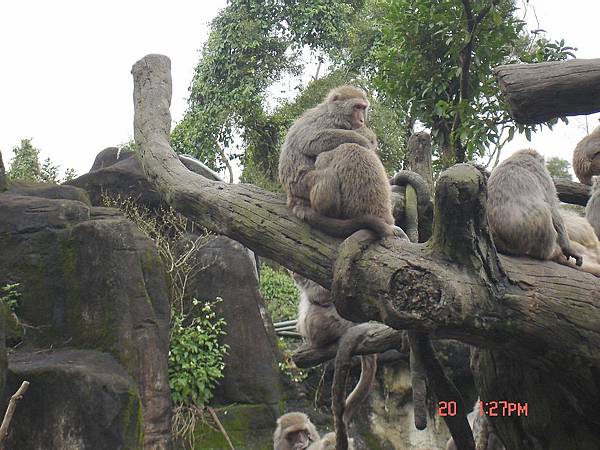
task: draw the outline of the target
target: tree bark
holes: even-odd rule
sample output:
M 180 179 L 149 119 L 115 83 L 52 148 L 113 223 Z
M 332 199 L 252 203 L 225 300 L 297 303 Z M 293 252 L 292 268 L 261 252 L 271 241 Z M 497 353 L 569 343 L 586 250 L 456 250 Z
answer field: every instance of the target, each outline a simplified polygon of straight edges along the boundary
M 577 182 L 560 179 L 553 179 L 560 201 L 567 203 L 580 205 L 585 207 L 591 194 L 591 190 L 590 186 Z
M 549 62 L 533 64 L 516 64 L 499 66 L 494 70 L 501 92 L 508 102 L 515 122 L 523 124 L 529 124 L 540 123 L 556 117 L 589 114 L 600 111 L 600 58 L 596 59 L 577 59 L 560 62 Z
M 360 322 L 375 320 L 396 329 L 409 329 L 426 332 L 433 338 L 452 338 L 483 348 L 491 355 L 486 364 L 476 365 L 481 393 L 496 400 L 513 400 L 514 390 L 529 402 L 530 416 L 495 417 L 494 424 L 503 442 L 515 443 L 514 449 L 530 449 L 529 442 L 541 442 L 545 436 L 553 436 L 550 448 L 557 448 L 570 429 L 582 430 L 582 434 L 567 447 L 573 449 L 600 448 L 600 426 L 596 411 L 600 395 L 600 284 L 595 276 L 559 264 L 498 255 L 491 239 L 486 218 L 486 186 L 484 176 L 469 164 L 455 165 L 441 174 L 436 187 L 433 236 L 426 244 L 416 244 L 390 237 L 377 241 L 364 229 L 343 241 L 323 235 L 293 217 L 286 207 L 282 196 L 269 193 L 250 185 L 231 185 L 208 180 L 187 170 L 169 146 L 170 61 L 164 56 L 150 55 L 134 64 L 134 131 L 140 159 L 147 176 L 165 195 L 167 201 L 186 216 L 214 231 L 227 235 L 263 255 L 331 289 L 337 309 L 344 318 Z M 507 362 L 523 369 L 518 380 L 496 375 L 503 373 L 493 361 Z M 561 433 L 553 431 L 551 421 L 538 419 L 561 417 Z M 542 394 L 537 386 L 552 388 Z M 552 400 L 544 403 L 544 395 Z
M 431 136 L 426 132 L 419 132 L 411 135 L 408 141 L 408 149 L 407 153 L 408 163 L 408 169 L 417 173 L 422 176 L 427 183 L 431 192 L 433 192 L 434 187 L 433 180 L 433 176 L 431 142 Z

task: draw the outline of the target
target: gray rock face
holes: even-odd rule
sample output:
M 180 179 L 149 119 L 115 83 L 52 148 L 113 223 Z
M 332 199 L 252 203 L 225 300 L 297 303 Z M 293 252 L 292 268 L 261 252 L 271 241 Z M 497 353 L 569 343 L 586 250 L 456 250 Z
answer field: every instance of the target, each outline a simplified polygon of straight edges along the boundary
M 164 270 L 153 243 L 139 232 L 137 228 L 115 211 L 105 208 L 91 208 L 80 201 L 21 196 L 3 193 L 0 198 L 0 284 L 19 282 L 23 291 L 17 315 L 30 326 L 24 336 L 23 349 L 60 348 L 94 349 L 112 354 L 137 383 L 143 406 L 145 448 L 170 448 L 170 394 L 167 365 L 169 308 Z
M 17 406 L 6 445 L 6 450 L 87 449 L 141 449 L 143 440 L 142 423 L 142 409 L 138 389 L 130 375 L 109 354 L 92 351 L 64 350 L 32 353 L 21 352 L 10 357 L 7 390 L 8 396 L 15 392 L 24 380 L 30 381 L 30 387 Z
M 17 195 L 37 197 L 52 199 L 57 199 L 76 200 L 87 205 L 91 205 L 89 197 L 85 190 L 73 186 L 65 185 L 56 185 L 44 183 L 12 181 L 6 193 Z
M 155 190 L 147 180 L 135 153 L 130 150 L 120 150 L 115 147 L 110 147 L 103 150 L 97 155 L 89 173 L 83 175 L 66 183 L 85 189 L 88 193 L 94 206 L 101 206 L 101 193 L 105 192 L 113 196 L 119 195 L 124 198 L 129 197 L 153 209 L 166 205 L 163 201 L 160 193 Z M 189 170 L 216 181 L 222 181 L 216 173 L 194 158 L 186 155 L 180 155 L 180 160 Z
M 217 312 L 227 321 L 226 334 L 223 341 L 231 347 L 226 358 L 224 378 L 220 383 L 215 394 L 215 402 L 223 404 L 236 403 L 264 403 L 275 406 L 280 400 L 281 387 L 277 365 L 277 355 L 275 347 L 275 338 L 264 325 L 263 320 L 265 306 L 259 291 L 257 273 L 253 255 L 242 245 L 224 236 L 219 236 L 202 248 L 199 253 L 200 264 L 207 267 L 190 282 L 189 288 L 192 296 L 201 299 L 213 299 L 220 296 L 223 300 L 217 307 Z
M 67 182 L 66 184 L 82 188 L 89 194 L 93 206 L 102 206 L 101 196 L 103 192 L 113 196 L 119 195 L 124 198 L 130 197 L 152 209 L 164 206 L 161 195 L 154 189 L 147 180 L 137 159 L 132 151 L 128 150 L 121 151 L 117 159 L 118 148 L 111 147 L 102 151 L 97 155 L 90 172 Z

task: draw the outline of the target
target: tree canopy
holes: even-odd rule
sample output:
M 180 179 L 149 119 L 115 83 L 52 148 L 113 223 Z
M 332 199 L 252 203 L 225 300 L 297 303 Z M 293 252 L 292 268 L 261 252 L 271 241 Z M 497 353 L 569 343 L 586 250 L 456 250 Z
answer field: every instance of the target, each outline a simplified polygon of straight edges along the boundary
M 189 108 L 184 118 L 172 132 L 172 145 L 177 152 L 192 154 L 216 170 L 227 166 L 231 175 L 230 160 L 238 158 L 243 168 L 242 179 L 277 191 L 277 161 L 279 149 L 287 129 L 298 115 L 321 100 L 329 88 L 347 82 L 359 83 L 372 94 L 372 112 L 369 123 L 380 139 L 382 160 L 390 172 L 402 168 L 407 140 L 417 124 L 430 128 L 434 139 L 433 150 L 437 169 L 474 157 L 483 157 L 493 164 L 497 161 L 501 147 L 519 131 L 527 133 L 543 125 L 516 125 L 511 119 L 505 104 L 498 98 L 492 68 L 500 64 L 560 60 L 573 56 L 572 49 L 562 41 L 549 41 L 541 32 L 529 33 L 514 0 L 446 0 L 432 3 L 425 0 L 347 0 L 299 2 L 233 0 L 212 21 L 208 40 L 203 49 L 190 87 Z

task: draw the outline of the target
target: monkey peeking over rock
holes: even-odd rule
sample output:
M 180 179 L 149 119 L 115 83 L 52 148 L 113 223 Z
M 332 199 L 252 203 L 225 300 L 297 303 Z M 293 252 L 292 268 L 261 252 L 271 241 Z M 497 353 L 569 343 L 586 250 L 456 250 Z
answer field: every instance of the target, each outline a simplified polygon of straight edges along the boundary
M 492 171 L 488 183 L 488 200 L 487 215 L 491 233 L 497 249 L 502 253 L 527 256 L 542 260 L 552 260 L 569 266 L 568 259 L 574 258 L 578 267 L 582 265 L 582 257 L 573 249 L 562 218 L 559 212 L 559 202 L 553 181 L 544 163 L 544 158 L 533 149 L 525 149 L 516 152 L 505 160 Z
M 297 217 L 327 234 L 344 238 L 361 229 L 370 229 L 380 236 L 399 236 L 406 239 L 406 234 L 394 224 L 391 202 L 391 190 L 386 172 L 375 151 L 377 143 L 375 135 L 365 124 L 369 103 L 363 90 L 352 86 L 341 86 L 332 90 L 323 102 L 303 114 L 291 127 L 286 136 L 279 159 L 279 177 L 287 194 L 287 203 Z

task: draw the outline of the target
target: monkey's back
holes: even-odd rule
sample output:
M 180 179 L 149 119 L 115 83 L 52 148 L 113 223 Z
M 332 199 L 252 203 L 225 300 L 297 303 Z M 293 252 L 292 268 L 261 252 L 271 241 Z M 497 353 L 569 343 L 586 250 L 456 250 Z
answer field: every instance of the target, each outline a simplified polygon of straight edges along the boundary
M 334 178 L 340 192 L 341 204 L 339 208 L 339 219 L 352 218 L 367 214 L 379 217 L 389 224 L 394 224 L 391 208 L 391 189 L 385 169 L 375 151 L 366 148 L 356 144 L 342 144 L 332 151 L 319 155 L 314 168 L 326 171 L 328 177 Z
M 549 259 L 557 250 L 558 234 L 553 226 L 552 209 L 555 205 L 553 199 L 557 195 L 550 177 L 547 173 L 540 156 L 532 151 L 519 151 L 498 166 L 489 177 L 488 186 L 488 221 L 495 244 L 499 251 L 510 254 L 525 255 L 544 260 Z
M 279 178 L 286 192 L 306 198 L 308 198 L 308 192 L 302 191 L 305 186 L 302 180 L 306 173 L 314 168 L 314 159 L 305 154 L 304 149 L 309 145 L 311 137 L 316 135 L 319 130 L 333 126 L 327 112 L 327 108 L 322 105 L 320 105 L 304 112 L 294 123 L 287 132 L 285 139 L 280 152 L 278 167 Z M 303 192 L 297 192 L 299 190 Z

